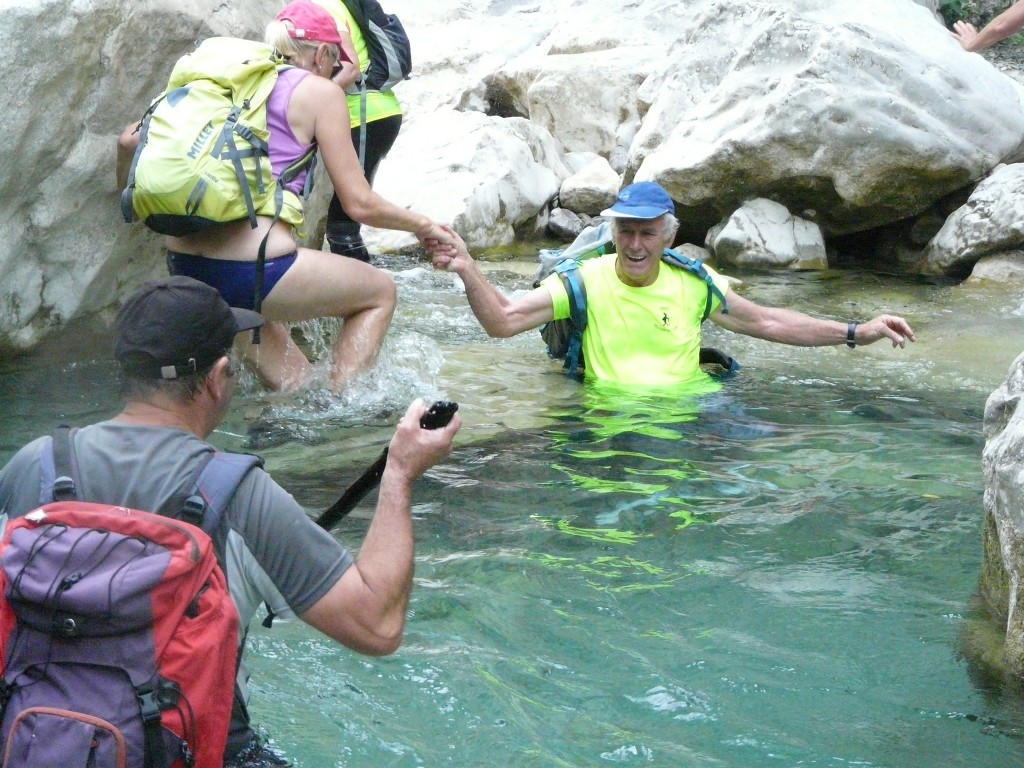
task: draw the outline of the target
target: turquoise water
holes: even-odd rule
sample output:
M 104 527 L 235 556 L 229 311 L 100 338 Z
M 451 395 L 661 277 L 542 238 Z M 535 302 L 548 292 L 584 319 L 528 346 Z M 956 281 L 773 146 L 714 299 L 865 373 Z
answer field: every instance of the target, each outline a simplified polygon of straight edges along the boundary
M 272 397 L 248 386 L 214 440 L 230 449 L 258 449 L 277 478 L 312 512 L 324 508 L 375 457 L 409 398 L 443 396 L 460 401 L 466 423 L 451 459 L 421 481 L 416 494 L 417 568 L 405 643 L 397 654 L 380 660 L 356 656 L 298 623 L 253 630 L 254 716 L 297 766 L 839 766 L 1003 768 L 1024 759 L 1021 701 L 982 679 L 960 655 L 980 566 L 982 411 L 1020 349 L 1024 296 L 1019 289 L 939 285 L 858 275 L 746 275 L 748 297 L 844 319 L 888 309 L 908 316 L 921 338 L 911 349 L 791 349 L 708 330 L 709 339 L 741 360 L 744 372 L 716 395 L 696 399 L 679 392 L 600 392 L 569 381 L 543 359 L 537 336 L 492 342 L 472 323 L 456 282 L 408 261 L 387 262 L 400 286 L 400 311 L 376 376 L 339 402 L 314 395 Z M 25 440 L 62 419 L 80 423 L 107 415 L 116 406 L 104 386 L 110 371 L 103 339 L 82 335 L 71 354 L 56 344 L 0 368 L 0 393 L 6 405 L 0 462 Z M 372 498 L 339 526 L 338 539 L 356 548 L 368 524 Z M 528 285 L 525 266 L 505 263 L 492 276 L 509 292 Z

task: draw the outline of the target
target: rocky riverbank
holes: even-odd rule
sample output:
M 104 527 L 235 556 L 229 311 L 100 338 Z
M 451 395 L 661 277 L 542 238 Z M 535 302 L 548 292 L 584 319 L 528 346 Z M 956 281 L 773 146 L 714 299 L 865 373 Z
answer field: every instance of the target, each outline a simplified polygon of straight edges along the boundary
M 1020 83 L 1024 84 L 1024 37 L 1015 37 L 1003 41 L 980 54 L 1000 71 Z
M 987 231 L 966 230 L 959 224 L 938 243 L 931 242 L 949 215 L 996 166 L 1024 157 L 1024 91 L 978 56 L 963 53 L 929 9 L 908 0 L 830 0 L 826 2 L 738 0 L 725 6 L 715 0 L 645 0 L 625 6 L 606 0 L 556 0 L 546 3 L 391 0 L 389 10 L 399 15 L 413 39 L 415 75 L 398 88 L 408 118 L 375 186 L 386 198 L 455 225 L 475 250 L 504 247 L 543 232 L 567 181 L 595 165 L 611 187 L 637 179 L 655 179 L 673 194 L 688 242 L 707 246 L 709 232 L 721 233 L 748 201 L 774 221 L 784 207 L 785 232 L 815 233 L 816 253 L 832 250 L 843 237 L 871 235 L 880 270 L 964 275 L 986 255 Z M 0 259 L 0 351 L 26 349 L 73 319 L 93 317 L 113 306 L 142 279 L 164 271 L 160 239 L 141 227 L 120 224 L 119 193 L 112 185 L 113 137 L 160 91 L 171 65 L 197 39 L 217 35 L 256 37 L 279 6 L 271 0 L 135 4 L 120 0 L 37 0 L 3 7 L 0 38 L 12 55 L 13 75 L 0 84 L 0 98 L 8 107 L 0 118 L 15 161 L 0 166 L 0 230 L 7 246 Z M 407 235 L 379 230 L 368 238 L 381 253 L 415 245 Z M 22 65 L 41 55 L 68 63 L 59 69 Z M 314 200 L 308 218 L 318 220 L 323 200 Z M 147 39 L 147 57 L 137 56 L 139 39 Z M 749 254 L 731 240 L 727 252 Z M 783 258 L 786 269 L 806 266 Z

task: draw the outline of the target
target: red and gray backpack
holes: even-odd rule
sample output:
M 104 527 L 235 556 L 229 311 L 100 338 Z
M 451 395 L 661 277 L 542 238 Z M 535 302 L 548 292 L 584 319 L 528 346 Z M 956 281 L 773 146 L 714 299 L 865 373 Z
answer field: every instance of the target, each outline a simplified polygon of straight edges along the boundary
M 237 665 L 238 619 L 211 536 L 242 477 L 259 462 L 258 457 L 210 452 L 193 479 L 185 506 L 175 517 L 77 500 L 75 463 L 68 428 L 60 428 L 41 457 L 41 507 L 9 522 L 0 549 L 0 706 L 0 746 L 4 768 L 49 768 L 72 765 L 126 768 L 211 768 L 222 767 L 234 696 Z

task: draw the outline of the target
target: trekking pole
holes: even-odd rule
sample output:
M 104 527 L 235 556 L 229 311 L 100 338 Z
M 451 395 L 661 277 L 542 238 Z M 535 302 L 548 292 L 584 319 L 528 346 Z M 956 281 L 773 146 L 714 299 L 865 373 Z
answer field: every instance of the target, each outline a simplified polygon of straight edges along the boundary
M 343 493 L 340 498 L 317 518 L 316 523 L 325 530 L 329 530 L 346 516 L 373 487 L 377 485 L 381 478 L 386 464 L 388 450 L 386 446 L 377 458 Z
M 364 496 L 379 483 L 387 462 L 388 449 L 386 446 L 377 458 L 343 493 L 339 499 L 322 513 L 316 520 L 317 525 L 328 531 L 350 513 Z M 420 428 L 425 429 L 437 429 L 445 427 L 451 420 L 458 408 L 457 403 L 446 401 L 437 401 L 424 413 L 420 420 Z

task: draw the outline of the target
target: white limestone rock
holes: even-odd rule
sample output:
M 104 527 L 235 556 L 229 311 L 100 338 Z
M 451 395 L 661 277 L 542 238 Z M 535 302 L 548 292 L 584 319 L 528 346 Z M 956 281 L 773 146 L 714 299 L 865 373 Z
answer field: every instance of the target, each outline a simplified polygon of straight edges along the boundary
M 816 225 L 793 215 L 781 204 L 767 199 L 759 198 L 746 202 L 720 226 L 709 231 L 707 243 L 717 260 L 733 265 L 757 267 L 784 267 L 795 270 L 814 270 L 827 269 L 828 263 L 824 241 L 820 231 Z
M 647 78 L 638 96 L 650 104 L 630 151 L 628 174 L 662 183 L 682 206 L 712 206 L 725 214 L 746 198 L 771 196 L 795 212 L 812 207 L 824 232 L 830 235 L 861 231 L 920 213 L 937 199 L 984 176 L 996 164 L 1021 156 L 1024 118 L 1020 86 L 991 67 L 979 54 L 967 54 L 923 7 L 907 2 L 745 2 L 676 4 L 664 26 L 685 29 L 658 69 Z
M 546 227 L 546 234 L 557 241 L 571 242 L 585 229 L 586 225 L 576 213 L 568 209 L 558 207 L 551 210 Z
M 1024 247 L 1024 162 L 999 167 L 976 187 L 965 204 L 952 213 L 926 248 L 922 271 L 934 274 L 953 274 L 966 271 L 983 256 Z
M 421 211 L 437 221 L 451 223 L 472 249 L 512 244 L 518 227 L 533 227 L 532 221 L 544 210 L 570 172 L 562 159 L 562 149 L 546 131 L 525 119 L 489 117 L 481 113 L 442 110 L 422 116 L 403 128 L 403 141 L 395 147 L 380 167 L 373 188 L 391 202 Z M 412 234 L 364 227 L 364 237 L 372 250 L 393 251 L 416 242 Z M 429 153 L 421 152 L 424 144 L 432 146 Z
M 1024 353 L 1010 365 L 1006 382 L 990 395 L 985 407 L 984 426 L 986 442 L 983 454 L 983 469 L 985 484 L 984 502 L 986 515 L 984 557 L 980 590 L 986 605 L 1005 631 L 1002 665 L 1013 678 L 1018 678 L 1024 671 L 1024 457 L 1024 408 L 1020 407 L 1024 391 Z
M 1024 251 L 1018 250 L 983 257 L 976 263 L 968 280 L 972 282 L 986 281 L 1010 284 L 1024 285 Z
M 0 267 L 0 351 L 29 349 L 47 333 L 78 317 L 91 315 L 112 304 L 146 278 L 165 273 L 160 239 L 140 226 L 123 224 L 114 173 L 116 136 L 131 120 L 140 118 L 151 100 L 163 89 L 174 60 L 193 49 L 195 40 L 218 34 L 261 37 L 263 24 L 281 6 L 269 0 L 243 3 L 227 0 L 215 6 L 196 0 L 135 4 L 112 0 L 9 0 L 0 9 L 0 43 L 10 65 L 0 84 L 0 132 L 5 138 L 0 165 Z
M 596 216 L 614 203 L 621 184 L 619 176 L 604 158 L 596 157 L 593 161 L 564 180 L 559 191 L 559 200 L 562 206 L 574 212 Z

